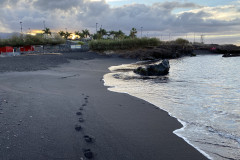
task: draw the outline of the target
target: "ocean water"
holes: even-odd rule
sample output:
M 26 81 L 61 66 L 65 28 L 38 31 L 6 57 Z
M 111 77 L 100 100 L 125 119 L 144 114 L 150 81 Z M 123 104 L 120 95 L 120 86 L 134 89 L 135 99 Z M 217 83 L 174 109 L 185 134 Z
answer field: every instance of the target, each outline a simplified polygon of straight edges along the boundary
M 159 77 L 142 77 L 134 73 L 132 70 L 144 64 L 141 62 L 134 64 L 126 64 L 118 66 L 113 66 L 108 69 L 112 72 L 104 75 L 105 86 L 109 86 L 110 91 L 125 93 L 145 100 L 168 112 L 172 116 L 176 118 L 185 126 L 173 132 L 188 143 L 197 149 L 209 159 L 222 160 L 240 160 L 240 57 L 223 58 L 221 55 L 200 55 L 195 57 L 185 57 L 180 59 L 170 60 L 170 71 L 167 76 Z

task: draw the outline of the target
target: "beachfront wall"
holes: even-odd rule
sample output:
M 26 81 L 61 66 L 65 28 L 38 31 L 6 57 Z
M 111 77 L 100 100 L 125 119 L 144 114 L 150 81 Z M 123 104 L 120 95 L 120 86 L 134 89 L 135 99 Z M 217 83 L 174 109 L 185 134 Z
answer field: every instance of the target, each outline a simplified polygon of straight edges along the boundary
M 20 47 L 20 51 L 22 52 L 35 51 L 35 50 L 34 46 L 23 46 L 25 47 Z
M 13 47 L 5 46 L 7 47 L 0 47 L 0 53 L 2 53 L 13 52 L 14 51 Z

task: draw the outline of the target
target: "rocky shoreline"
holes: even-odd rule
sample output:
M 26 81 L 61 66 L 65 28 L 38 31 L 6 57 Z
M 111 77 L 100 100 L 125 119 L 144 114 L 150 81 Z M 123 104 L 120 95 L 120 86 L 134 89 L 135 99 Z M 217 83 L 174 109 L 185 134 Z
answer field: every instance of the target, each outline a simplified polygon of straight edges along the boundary
M 225 56 L 223 57 L 227 57 L 240 56 L 240 47 L 233 45 L 218 45 L 214 44 L 208 45 L 174 45 L 164 44 L 166 45 L 162 45 L 155 47 L 151 46 L 144 48 L 137 49 L 131 50 L 120 50 L 112 51 L 98 52 L 99 54 L 110 55 L 115 55 L 119 56 L 123 58 L 127 58 L 141 60 L 145 60 L 166 59 L 172 59 L 179 58 L 185 56 L 196 56 L 197 52 L 195 52 L 199 50 L 203 53 L 212 54 L 221 54 Z

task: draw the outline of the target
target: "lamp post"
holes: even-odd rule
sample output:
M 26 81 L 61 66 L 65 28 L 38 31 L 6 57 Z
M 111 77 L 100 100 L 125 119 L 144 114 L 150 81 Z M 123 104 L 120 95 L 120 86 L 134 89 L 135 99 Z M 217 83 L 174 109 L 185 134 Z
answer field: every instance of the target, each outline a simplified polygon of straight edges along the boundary
M 22 32 L 22 22 L 20 22 L 21 30 L 21 34 Z
M 96 23 L 96 35 L 97 33 L 98 23 Z
M 194 45 L 195 43 L 195 32 L 194 34 Z
M 46 28 L 45 21 L 43 21 L 44 30 Z

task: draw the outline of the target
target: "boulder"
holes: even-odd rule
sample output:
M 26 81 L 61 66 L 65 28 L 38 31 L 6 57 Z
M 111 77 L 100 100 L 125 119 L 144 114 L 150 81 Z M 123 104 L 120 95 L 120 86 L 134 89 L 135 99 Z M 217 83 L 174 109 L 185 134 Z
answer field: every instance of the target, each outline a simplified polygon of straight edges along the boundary
M 134 71 L 135 73 L 145 76 L 160 76 L 168 74 L 169 72 L 170 67 L 169 62 L 168 60 L 164 59 L 161 63 L 154 65 L 149 65 L 145 67 L 139 67 L 135 70 Z

